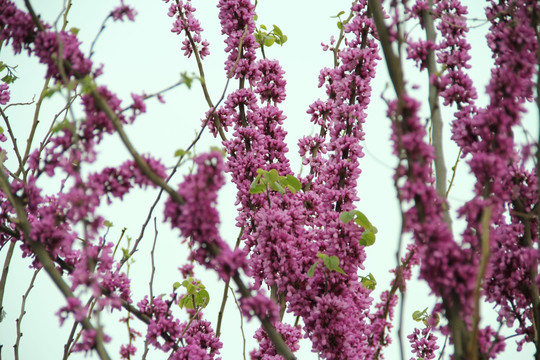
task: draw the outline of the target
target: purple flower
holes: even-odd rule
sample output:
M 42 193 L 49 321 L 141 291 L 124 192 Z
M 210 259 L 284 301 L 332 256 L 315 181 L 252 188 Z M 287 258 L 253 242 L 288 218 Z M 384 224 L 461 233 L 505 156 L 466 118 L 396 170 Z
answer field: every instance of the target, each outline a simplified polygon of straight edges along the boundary
M 135 21 L 135 17 L 137 14 L 133 7 L 124 4 L 124 0 L 121 0 L 121 5 L 116 8 L 111 12 L 111 16 L 113 17 L 114 21 L 124 21 L 125 17 L 127 17 L 129 21 Z
M 8 84 L 4 83 L 1 83 L 0 86 L 0 105 L 4 105 L 8 103 L 10 99 L 10 93 Z

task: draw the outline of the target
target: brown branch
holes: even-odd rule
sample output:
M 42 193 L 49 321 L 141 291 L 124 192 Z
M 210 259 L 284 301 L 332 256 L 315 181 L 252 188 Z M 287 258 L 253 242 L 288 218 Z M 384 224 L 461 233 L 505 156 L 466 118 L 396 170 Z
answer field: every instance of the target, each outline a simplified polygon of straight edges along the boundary
M 479 352 L 478 343 L 478 330 L 480 319 L 480 298 L 482 285 L 488 264 L 490 255 L 490 224 L 492 213 L 492 207 L 490 205 L 482 211 L 481 224 L 482 229 L 481 238 L 481 258 L 476 279 L 474 291 L 474 306 L 472 324 L 472 332 L 469 340 L 468 349 L 468 359 L 473 360 L 477 360 Z
M 433 146 L 435 151 L 435 169 L 436 189 L 441 199 L 445 199 L 447 187 L 447 178 L 443 147 L 443 124 L 439 101 L 439 91 L 437 86 L 430 81 L 432 76 L 437 76 L 438 71 L 434 50 L 429 50 L 427 58 L 427 63 L 429 90 L 429 101 L 431 114 Z M 424 24 L 427 41 L 435 43 L 436 35 L 431 12 L 433 5 L 433 0 L 429 0 L 429 11 L 422 11 L 422 19 Z M 445 221 L 451 230 L 451 220 L 447 203 L 443 204 L 443 213 Z
M 6 256 L 3 266 L 2 273 L 0 280 L 0 322 L 3 318 L 4 311 L 3 306 L 3 300 L 9 267 L 10 262 L 13 255 L 13 253 L 15 246 L 15 241 L 11 240 L 10 243 Z
M 25 308 L 27 299 L 31 290 L 33 288 L 36 277 L 40 270 L 41 269 L 34 270 L 34 272 L 32 277 L 28 288 L 24 295 L 21 303 L 21 307 L 20 314 L 16 322 L 16 331 L 17 335 L 15 344 L 14 345 L 14 352 L 15 360 L 19 360 L 19 353 L 18 353 L 20 341 L 23 334 L 21 331 L 21 326 L 22 320 L 26 312 Z

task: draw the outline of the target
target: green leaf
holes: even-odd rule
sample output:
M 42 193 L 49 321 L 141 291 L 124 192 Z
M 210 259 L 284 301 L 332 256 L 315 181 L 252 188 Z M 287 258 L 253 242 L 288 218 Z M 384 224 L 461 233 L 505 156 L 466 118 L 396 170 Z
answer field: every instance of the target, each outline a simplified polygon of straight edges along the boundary
M 286 175 L 286 184 L 293 187 L 296 191 L 297 191 L 301 190 L 302 186 L 301 182 L 295 177 L 295 176 L 287 174 L 289 175 Z
M 202 306 L 203 308 L 207 306 L 210 300 L 210 297 L 208 291 L 204 290 L 200 290 L 195 297 L 195 302 L 197 306 Z
M 283 195 L 284 194 L 287 192 L 285 190 L 279 182 L 271 182 L 269 185 L 271 189 L 278 192 Z
M 9 74 L 8 74 L 1 78 L 3 83 L 9 84 L 13 83 L 17 78 L 16 76 Z
M 367 289 L 372 290 L 374 290 L 377 284 L 377 283 L 373 275 L 371 273 L 366 277 L 360 276 L 362 285 Z
M 0 133 L 1 135 L 4 131 L 4 130 L 0 125 Z
M 260 27 L 262 29 L 267 30 L 267 27 L 263 24 L 261 24 Z
M 342 222 L 347 224 L 355 218 L 355 212 L 354 210 L 352 211 L 345 211 L 340 214 L 340 219 Z
M 313 277 L 317 266 L 320 261 L 321 260 L 317 260 L 310 268 L 307 273 L 308 277 Z
M 186 308 L 190 309 L 194 309 L 195 307 L 193 303 L 193 296 L 189 294 L 185 294 L 179 301 L 179 304 L 180 308 L 186 307 Z
M 362 212 L 356 209 L 355 214 L 356 216 L 355 223 L 359 225 L 365 229 L 365 230 L 369 230 L 373 232 L 375 234 L 377 233 L 377 229 L 376 229 Z
M 364 230 L 364 231 L 360 240 L 359 239 L 359 244 L 367 247 L 373 245 L 375 242 L 375 235 L 372 231 L 366 230 Z
M 337 24 L 338 29 L 342 30 L 343 28 L 343 23 L 340 21 L 338 21 Z
M 427 315 L 427 309 L 429 308 L 425 308 L 423 311 L 419 311 L 419 310 L 413 312 L 412 316 L 413 320 L 414 320 L 418 322 L 423 320 Z
M 347 274 L 339 267 L 340 259 L 336 256 L 329 256 L 325 254 L 319 253 L 317 256 L 321 258 L 323 260 L 323 264 L 331 271 L 335 271 L 345 275 Z
M 270 46 L 274 44 L 275 40 L 275 38 L 270 36 L 266 36 L 268 37 L 265 37 L 264 42 L 264 46 L 270 47 Z
M 273 27 L 273 32 L 280 37 L 284 35 L 283 34 L 281 30 L 278 26 L 274 24 Z
M 253 186 L 252 186 L 249 191 L 250 194 L 255 194 L 264 193 L 266 189 L 266 186 L 261 184 Z
M 189 153 L 190 152 L 183 150 L 185 149 L 179 149 L 175 152 L 174 156 L 177 157 L 181 157 Z
M 70 29 L 70 32 L 74 34 L 74 35 L 78 35 L 78 34 L 80 30 L 79 28 L 74 27 Z
M 181 285 L 179 282 L 174 282 L 173 284 L 173 288 L 174 290 L 178 289 Z
M 338 18 L 342 15 L 345 14 L 345 11 L 340 11 L 337 15 L 329 17 L 332 18 Z
M 105 227 L 108 227 L 109 228 L 114 226 L 113 223 L 108 220 L 105 220 L 104 223 Z
M 276 169 L 271 169 L 268 173 L 270 181 L 274 182 L 278 181 L 279 177 L 279 174 Z

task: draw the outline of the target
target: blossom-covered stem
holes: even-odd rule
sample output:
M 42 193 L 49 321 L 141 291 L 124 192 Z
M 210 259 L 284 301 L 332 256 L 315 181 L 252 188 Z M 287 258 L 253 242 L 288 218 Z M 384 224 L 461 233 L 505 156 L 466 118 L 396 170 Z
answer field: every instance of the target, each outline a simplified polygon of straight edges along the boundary
M 165 190 L 177 204 L 182 204 L 185 200 L 172 188 L 153 170 L 151 168 L 141 155 L 135 149 L 124 130 L 120 121 L 105 99 L 100 95 L 96 88 L 91 90 L 91 94 L 98 108 L 104 112 L 111 122 L 129 152 L 132 156 L 139 168 L 148 179 L 157 186 Z
M 415 249 L 412 248 L 406 258 L 399 264 L 395 271 L 395 276 L 392 281 L 392 285 L 384 304 L 384 309 L 380 319 L 385 320 L 390 317 L 390 312 L 392 308 L 392 300 L 396 295 L 398 288 L 403 295 L 404 291 L 404 281 L 405 283 L 404 273 L 409 272 L 412 265 L 411 261 L 416 255 Z M 375 354 L 374 359 L 379 359 L 382 351 L 384 349 L 385 335 L 386 330 L 390 330 L 389 326 L 383 326 L 379 335 L 379 343 Z M 401 329 L 398 327 L 398 333 L 401 353 L 403 359 L 403 346 L 401 336 Z M 404 316 L 401 312 L 400 317 Z M 401 325 L 401 318 L 400 323 Z
M 0 188 L 6 195 L 16 212 L 18 220 L 18 226 L 24 235 L 25 242 L 29 245 L 36 257 L 52 280 L 62 293 L 66 299 L 75 298 L 68 284 L 63 280 L 62 276 L 56 268 L 45 248 L 44 245 L 31 239 L 30 235 L 31 231 L 31 227 L 24 207 L 20 199 L 13 193 L 8 180 L 4 172 L 0 170 Z M 102 360 L 109 360 L 110 358 L 104 346 L 100 336 L 95 337 L 95 349 Z M 87 318 L 81 320 L 82 326 L 87 330 L 95 330 L 93 326 Z
M 394 122 L 396 127 L 397 151 L 401 151 L 403 135 L 411 130 L 406 122 L 415 115 L 415 106 L 407 96 L 404 85 L 402 65 L 393 50 L 388 28 L 385 24 L 381 4 L 379 0 L 369 0 L 372 12 L 388 69 L 397 97 Z M 453 336 L 456 359 L 464 359 L 467 352 L 470 336 L 464 319 L 461 315 L 461 304 L 453 289 L 448 289 L 447 293 L 451 298 L 443 297 L 443 303 Z M 437 211 L 435 202 L 429 204 L 430 209 L 426 209 L 425 204 L 419 196 L 414 196 L 416 222 L 423 225 L 426 221 L 426 211 L 431 212 L 435 217 Z M 444 232 L 444 228 L 437 224 L 442 232 L 436 231 L 437 239 L 429 246 L 436 246 L 437 242 L 445 241 L 450 246 L 449 251 L 455 251 L 456 243 L 448 243 L 449 239 L 443 238 L 452 236 Z M 406 150 L 408 166 L 407 175 L 409 181 L 413 181 L 415 177 L 413 170 L 415 158 L 422 155 L 418 154 L 412 154 Z M 429 285 L 439 294 L 443 289 L 435 288 L 441 285 L 435 281 Z M 427 234 L 420 234 L 419 242 L 432 240 L 424 238 L 431 236 Z M 421 272 L 426 271 L 428 267 L 424 267 Z M 435 225 L 439 219 L 433 219 Z M 399 117 L 403 118 L 398 122 Z
M 18 318 L 16 321 L 16 335 L 17 333 L 16 340 L 14 346 L 15 360 L 18 360 L 19 356 L 18 352 L 20 340 L 22 336 L 21 327 L 21 323 L 24 316 L 26 312 L 25 308 L 26 304 L 29 294 L 32 289 L 34 285 L 35 280 L 40 269 L 36 269 L 34 272 L 29 285 L 25 293 L 22 298 L 21 306 L 21 310 Z
M 432 128 L 432 142 L 435 153 L 434 165 L 435 163 L 435 172 L 436 188 L 437 192 L 441 198 L 446 198 L 447 178 L 446 166 L 444 161 L 443 140 L 443 132 L 442 130 L 443 124 L 439 101 L 439 91 L 437 86 L 429 80 L 429 102 L 431 114 Z M 422 19 L 425 30 L 427 43 L 435 43 L 436 38 L 436 34 L 433 22 L 432 10 L 433 6 L 433 0 L 428 0 L 428 10 L 422 10 Z M 427 61 L 428 79 L 431 79 L 437 75 L 438 71 L 434 51 L 428 48 Z M 448 208 L 445 203 L 443 211 L 445 221 L 451 229 L 451 219 Z

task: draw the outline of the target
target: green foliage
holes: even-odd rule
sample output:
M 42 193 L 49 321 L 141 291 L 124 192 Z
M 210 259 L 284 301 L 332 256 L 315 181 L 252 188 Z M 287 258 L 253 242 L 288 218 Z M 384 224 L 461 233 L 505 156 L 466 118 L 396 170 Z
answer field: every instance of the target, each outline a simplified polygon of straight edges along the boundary
M 308 276 L 310 277 L 314 276 L 315 271 L 317 266 L 322 259 L 322 261 L 324 266 L 329 270 L 338 272 L 344 275 L 346 275 L 346 274 L 339 266 L 340 262 L 339 258 L 336 256 L 329 256 L 325 254 L 321 253 L 318 253 L 317 256 L 321 260 L 318 260 L 312 265 L 308 271 Z
M 412 316 L 413 320 L 419 322 L 423 322 L 425 326 L 428 326 L 428 320 L 431 316 L 427 313 L 428 308 L 423 309 L 425 310 L 420 311 L 418 310 L 413 312 Z M 435 326 L 439 325 L 440 320 L 439 315 L 435 313 Z
M 177 157 L 181 157 L 189 154 L 189 151 L 187 151 L 183 149 L 179 149 L 175 152 L 174 156 Z
M 88 94 L 95 90 L 97 87 L 96 83 L 90 75 L 86 75 L 80 82 L 82 86 L 82 93 L 84 94 Z M 67 85 L 68 89 L 72 90 L 74 89 L 76 84 L 74 80 L 73 80 Z
M 74 123 L 71 122 L 66 119 L 64 119 L 64 120 L 54 126 L 51 131 L 53 134 L 61 131 L 64 129 L 66 129 L 72 132 L 73 134 L 75 131 L 75 127 Z
M 345 211 L 340 214 L 340 220 L 345 223 L 348 223 L 353 220 L 358 225 L 362 227 L 364 231 L 360 240 L 359 239 L 359 244 L 365 246 L 370 246 L 374 244 L 376 239 L 375 235 L 378 231 L 376 227 L 372 225 L 366 216 L 361 211 L 357 210 L 350 211 Z
M 269 189 L 278 192 L 283 195 L 285 194 L 287 189 L 293 194 L 300 190 L 302 186 L 300 181 L 292 175 L 281 176 L 274 168 L 268 171 L 259 168 L 257 171 L 257 175 L 250 185 L 250 194 L 254 194 L 263 193 Z
M 274 23 L 272 31 L 268 31 L 268 28 L 264 25 L 261 24 L 257 30 L 256 28 L 255 37 L 257 42 L 262 46 L 270 47 L 275 43 L 282 46 L 287 40 L 287 36 L 283 34 L 282 30 L 276 25 Z
M 182 286 L 182 287 L 186 288 L 186 293 L 180 298 L 179 303 L 180 308 L 185 307 L 189 309 L 197 309 L 201 307 L 204 308 L 209 304 L 210 298 L 209 294 L 205 287 L 201 282 L 190 277 L 182 282 L 183 283 L 175 282 L 172 287 L 176 290 Z
M 189 88 L 190 90 L 193 82 L 197 77 L 194 75 L 188 75 L 188 73 L 187 72 L 183 72 L 179 75 L 181 75 L 181 79 L 184 84 Z
M 360 276 L 361 282 L 362 284 L 366 289 L 373 290 L 376 288 L 377 282 L 374 277 L 370 272 L 366 277 L 362 276 Z
M 343 25 L 344 25 L 348 22 L 347 20 L 343 21 L 341 18 L 341 16 L 345 14 L 345 11 L 340 11 L 337 15 L 333 16 L 330 17 L 332 18 L 336 18 L 338 19 L 337 24 L 338 29 L 343 30 Z
M 14 82 L 18 77 L 14 73 L 17 66 L 12 67 L 1 61 L 0 62 L 0 72 L 6 69 L 7 73 L 7 74 L 1 78 L 1 81 L 7 84 L 10 84 Z

